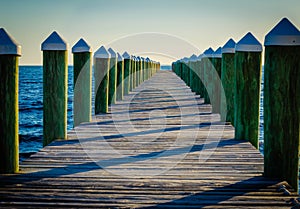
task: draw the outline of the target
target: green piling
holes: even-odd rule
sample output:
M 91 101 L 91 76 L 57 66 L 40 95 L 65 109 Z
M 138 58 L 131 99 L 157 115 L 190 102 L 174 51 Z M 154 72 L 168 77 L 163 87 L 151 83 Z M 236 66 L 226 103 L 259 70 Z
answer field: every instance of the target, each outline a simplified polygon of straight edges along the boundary
M 140 72 L 141 68 L 140 63 L 140 58 L 138 55 L 136 58 L 136 75 L 135 73 L 136 80 L 135 85 L 136 87 L 139 86 L 140 82 L 139 83 L 140 79 Z
M 91 121 L 91 113 L 92 91 L 92 65 L 91 52 L 91 48 L 82 38 L 72 47 L 74 72 L 73 81 L 74 92 L 73 107 L 73 126 L 75 127 L 83 122 L 87 122 Z
M 222 58 L 221 77 L 221 81 L 224 91 L 225 94 L 221 95 L 221 104 L 220 111 L 221 121 L 226 122 L 231 122 L 232 125 L 234 125 L 234 88 L 235 84 L 234 77 L 234 66 L 235 48 L 235 44 L 234 40 L 230 39 L 222 48 Z
M 220 47 L 213 53 L 212 63 L 215 71 L 214 72 L 214 76 L 212 77 L 213 89 L 213 94 L 212 109 L 212 113 L 220 113 L 221 92 L 221 73 L 222 55 L 222 48 Z
M 264 90 L 264 175 L 268 177 L 277 178 L 286 181 L 298 192 L 299 170 L 299 165 L 300 111 L 300 32 L 288 19 L 284 18 L 266 35 L 265 40 Z
M 249 141 L 254 147 L 258 148 L 259 144 L 258 138 L 259 132 L 259 112 L 260 94 L 261 72 L 261 58 L 262 46 L 257 40 L 251 33 L 247 33 L 236 45 L 235 50 L 235 89 L 235 104 L 234 108 L 235 112 L 234 120 L 235 130 L 235 139 L 245 139 Z
M 117 55 L 115 51 L 111 48 L 109 48 L 108 51 L 111 55 L 110 62 L 109 79 L 109 91 L 108 104 L 115 104 L 116 102 L 116 97 L 117 79 L 117 70 L 118 72 L 117 65 Z
M 94 57 L 94 71 L 95 87 L 94 85 L 95 91 L 94 89 L 95 95 L 95 114 L 106 113 L 108 113 L 109 83 L 109 79 L 110 59 L 110 53 L 106 50 L 104 46 L 102 46 L 95 52 Z
M 211 100 L 213 96 L 213 87 L 212 83 L 213 75 L 212 71 L 213 69 L 212 60 L 213 54 L 214 52 L 212 48 L 208 48 L 203 54 L 205 55 L 201 58 L 203 59 L 204 69 L 203 68 L 204 76 L 204 85 L 205 89 L 204 94 L 204 103 L 207 104 L 211 104 Z
M 0 30 L 0 99 L 0 144 L 0 173 L 15 173 L 19 171 L 19 149 L 18 120 L 18 91 L 19 69 L 19 58 L 21 55 L 21 47 L 2 27 Z
M 47 145 L 56 139 L 67 139 L 67 87 L 68 71 L 67 60 L 68 56 L 67 49 L 67 43 L 54 31 L 42 44 L 41 49 L 43 52 L 43 146 Z
M 124 60 L 121 54 L 117 53 L 117 71 L 117 91 L 116 100 L 118 101 L 123 100 L 124 92 Z
M 196 65 L 197 57 L 194 53 L 189 59 L 188 64 L 190 73 L 189 74 L 190 78 L 189 79 L 190 83 L 190 87 L 192 91 L 192 92 L 196 92 Z
M 124 95 L 128 95 L 130 90 L 130 80 L 131 64 L 130 55 L 126 52 L 124 52 L 122 56 L 123 56 L 124 60 Z

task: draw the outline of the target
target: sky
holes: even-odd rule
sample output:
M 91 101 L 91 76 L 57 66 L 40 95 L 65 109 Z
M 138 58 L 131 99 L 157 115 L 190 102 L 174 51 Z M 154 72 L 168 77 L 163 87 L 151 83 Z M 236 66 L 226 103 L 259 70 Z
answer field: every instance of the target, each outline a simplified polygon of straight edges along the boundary
M 214 50 L 223 45 L 231 38 L 238 42 L 249 30 L 263 44 L 265 35 L 285 16 L 300 29 L 300 0 L 214 0 L 210 1 L 204 0 L 100 0 L 0 0 L 0 27 L 8 31 L 22 47 L 21 65 L 42 65 L 41 43 L 54 31 L 58 32 L 69 45 L 69 64 L 73 63 L 71 48 L 80 38 L 84 38 L 91 46 L 94 53 L 100 46 L 111 47 L 122 54 L 125 50 L 132 54 L 147 57 L 165 64 L 169 64 L 173 61 L 186 56 L 190 56 L 194 53 L 198 55 L 211 46 Z

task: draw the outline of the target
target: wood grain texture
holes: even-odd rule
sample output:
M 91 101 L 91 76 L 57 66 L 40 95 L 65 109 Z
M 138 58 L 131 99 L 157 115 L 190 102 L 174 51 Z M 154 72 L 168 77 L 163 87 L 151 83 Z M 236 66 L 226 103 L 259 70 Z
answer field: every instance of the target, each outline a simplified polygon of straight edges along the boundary
M 73 122 L 74 127 L 78 125 L 83 122 L 87 122 L 91 121 L 92 101 L 92 67 L 91 52 L 85 52 L 81 53 L 74 53 L 73 57 L 74 67 L 74 75 L 73 79 L 74 95 L 73 113 L 74 117 Z
M 106 113 L 108 112 L 108 104 L 109 84 L 109 80 L 110 58 L 106 59 L 107 58 L 97 58 L 93 61 L 95 61 L 94 66 L 95 90 L 95 114 Z
M 237 139 L 248 140 L 254 147 L 259 148 L 259 116 L 260 96 L 261 74 L 261 52 L 236 52 L 235 55 L 235 104 L 234 108 L 235 112 L 235 138 Z
M 291 196 L 284 196 L 282 192 L 277 192 L 278 186 L 283 185 L 290 186 L 285 182 L 281 182 L 263 177 L 263 157 L 249 142 L 233 139 L 235 129 L 229 124 L 220 122 L 219 115 L 211 113 L 211 106 L 206 104 L 197 96 L 173 73 L 169 71 L 160 71 L 143 83 L 121 101 L 109 107 L 110 114 L 98 114 L 92 122 L 82 124 L 77 128 L 70 131 L 68 136 L 69 140 L 55 141 L 21 163 L 21 172 L 16 175 L 0 175 L 0 207 L 27 208 L 47 208 L 51 207 L 68 208 L 221 208 L 291 208 L 288 202 L 291 197 L 297 197 L 295 193 Z
M 118 61 L 117 66 L 117 87 L 116 100 L 119 101 L 123 99 L 124 93 L 124 61 Z
M 299 147 L 300 119 L 300 47 L 296 46 L 292 47 L 268 46 L 265 51 L 264 82 L 264 133 L 265 175 L 269 177 L 275 177 L 287 180 L 294 188 L 298 188 Z
M 67 51 L 43 51 L 43 146 L 46 146 L 54 140 L 59 139 L 67 139 L 67 91 L 67 78 L 68 74 L 67 59 Z
M 19 110 L 18 105 L 18 88 L 19 68 L 18 63 L 19 57 L 12 55 L 0 55 L 0 120 L 0 173 L 11 173 L 18 172 L 19 168 L 19 146 L 18 123 L 18 114 Z
M 129 94 L 130 84 L 131 80 L 130 82 L 131 64 L 131 63 L 130 59 L 124 59 L 124 95 L 125 95 Z
M 213 72 L 212 58 L 204 57 L 202 58 L 203 62 L 203 68 L 204 82 L 203 82 L 205 90 L 204 93 L 204 100 L 205 104 L 211 104 L 211 99 L 213 99 L 213 82 L 212 84 L 213 78 Z
M 223 53 L 222 56 L 222 66 L 221 79 L 225 94 L 221 99 L 221 120 L 223 121 L 230 122 L 234 125 L 234 104 L 235 99 L 234 94 L 234 87 L 235 83 L 234 78 L 234 58 L 235 54 L 233 53 Z
M 221 72 L 222 62 L 222 58 L 212 58 L 212 63 L 214 68 L 212 68 L 216 71 L 214 74 L 212 79 L 213 81 L 213 94 L 212 111 L 214 113 L 220 113 L 221 94 Z
M 118 70 L 117 65 L 117 59 L 115 58 L 110 58 L 110 63 L 109 78 L 108 99 L 108 105 L 113 104 L 115 104 L 116 100 L 116 96 L 117 80 L 117 74 Z

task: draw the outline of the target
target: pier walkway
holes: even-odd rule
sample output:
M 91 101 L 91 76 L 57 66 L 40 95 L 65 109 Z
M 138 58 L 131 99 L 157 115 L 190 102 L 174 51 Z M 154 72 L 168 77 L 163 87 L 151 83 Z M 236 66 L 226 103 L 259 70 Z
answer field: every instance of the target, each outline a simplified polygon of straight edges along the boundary
M 247 140 L 234 140 L 234 128 L 229 124 L 221 124 L 219 114 L 211 114 L 211 106 L 203 103 L 203 99 L 196 95 L 173 73 L 169 71 L 159 71 L 150 79 L 141 84 L 121 101 L 111 106 L 109 114 L 98 115 L 89 123 L 84 123 L 68 133 L 68 140 L 57 140 L 22 162 L 20 166 L 20 174 L 0 175 L 0 207 L 21 208 L 55 208 L 186 208 L 291 208 L 289 199 L 298 195 L 285 196 L 279 187 L 287 183 L 263 178 L 263 157 Z

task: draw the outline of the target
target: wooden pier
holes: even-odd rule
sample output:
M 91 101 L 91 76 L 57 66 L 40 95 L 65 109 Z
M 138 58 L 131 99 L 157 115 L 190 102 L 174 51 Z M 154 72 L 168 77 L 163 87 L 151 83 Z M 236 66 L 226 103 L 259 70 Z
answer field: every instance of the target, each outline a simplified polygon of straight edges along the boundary
M 221 123 L 219 114 L 211 114 L 211 105 L 205 104 L 202 98 L 196 95 L 173 73 L 169 71 L 159 71 L 150 79 L 141 84 L 122 100 L 110 106 L 109 113 L 97 115 L 92 122 L 82 124 L 68 133 L 68 140 L 56 140 L 20 164 L 20 174 L 2 174 L 0 178 L 0 208 L 53 208 L 203 208 L 291 208 L 290 199 L 298 196 L 289 187 L 287 183 L 263 177 L 264 160 L 262 155 L 247 140 L 234 140 L 234 128 L 228 124 Z M 286 195 L 285 187 L 293 194 Z

